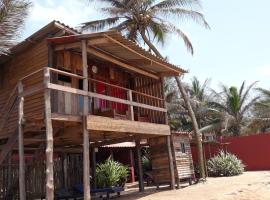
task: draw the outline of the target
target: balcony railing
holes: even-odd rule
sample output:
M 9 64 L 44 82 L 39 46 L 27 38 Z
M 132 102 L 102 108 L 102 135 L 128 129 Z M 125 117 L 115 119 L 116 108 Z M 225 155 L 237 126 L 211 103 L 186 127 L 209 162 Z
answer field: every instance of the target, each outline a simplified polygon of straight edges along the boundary
M 24 87 L 23 96 L 29 96 L 36 92 L 46 89 L 51 89 L 52 112 L 55 113 L 73 115 L 82 115 L 83 109 L 83 97 L 86 96 L 89 98 L 89 114 L 104 116 L 119 119 L 133 120 L 153 123 L 164 124 L 165 122 L 167 110 L 165 108 L 164 99 L 116 85 L 102 81 L 90 78 L 88 79 L 89 91 L 82 90 L 82 81 L 84 77 L 79 75 L 52 68 L 44 68 L 30 74 L 20 80 Z M 44 71 L 48 71 L 50 82 L 44 85 Z

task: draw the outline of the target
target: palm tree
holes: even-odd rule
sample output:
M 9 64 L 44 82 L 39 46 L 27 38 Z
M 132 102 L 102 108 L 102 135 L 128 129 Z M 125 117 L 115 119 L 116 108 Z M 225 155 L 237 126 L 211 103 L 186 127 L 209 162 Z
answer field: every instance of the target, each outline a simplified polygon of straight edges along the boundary
M 6 54 L 8 53 L 8 49 L 14 45 L 16 37 L 18 36 L 20 28 L 23 26 L 23 23 L 27 15 L 29 7 L 31 6 L 31 3 L 26 0 L 1 0 L 0 3 L 0 55 L 2 54 Z
M 226 130 L 227 131 L 235 136 L 239 136 L 241 132 L 241 130 L 247 122 L 246 118 L 248 114 L 248 113 L 252 107 L 259 98 L 260 97 L 250 97 L 250 92 L 256 83 L 256 82 L 253 83 L 246 88 L 245 84 L 245 80 L 241 86 L 239 90 L 238 89 L 238 88 L 233 86 L 229 88 L 224 85 L 222 87 L 222 92 L 220 93 L 216 93 L 215 91 L 216 100 L 211 102 L 210 103 L 211 106 L 219 111 L 224 114 L 223 119 L 223 120 L 219 122 L 224 124 L 224 131 Z
M 255 103 L 252 111 L 253 115 L 253 117 L 249 125 L 248 126 L 248 130 L 251 132 L 264 132 L 269 131 L 270 125 L 270 90 L 260 88 L 255 89 L 260 93 L 261 99 L 257 102 Z
M 104 19 L 82 23 L 82 29 L 84 30 L 99 31 L 108 28 L 120 31 L 129 39 L 139 43 L 144 42 L 155 55 L 163 59 L 163 57 L 154 44 L 154 42 L 164 44 L 169 34 L 175 34 L 182 38 L 188 50 L 193 54 L 193 47 L 187 35 L 179 28 L 172 23 L 171 20 L 181 20 L 190 19 L 202 25 L 207 28 L 209 27 L 202 13 L 199 12 L 200 4 L 199 0 L 101 0 L 99 1 L 108 3 L 108 7 L 101 8 L 102 12 L 109 15 L 109 17 Z M 196 118 L 194 114 L 185 90 L 179 77 L 175 77 L 176 82 L 180 92 L 184 100 L 190 116 L 195 134 L 198 147 L 198 154 L 201 172 L 201 177 L 205 179 L 205 174 L 203 164 L 203 159 L 201 137 L 197 123 Z

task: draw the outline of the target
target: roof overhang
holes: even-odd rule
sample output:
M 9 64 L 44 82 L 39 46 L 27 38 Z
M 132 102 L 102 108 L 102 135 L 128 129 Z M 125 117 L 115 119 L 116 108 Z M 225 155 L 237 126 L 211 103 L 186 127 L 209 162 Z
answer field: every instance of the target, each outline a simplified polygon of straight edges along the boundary
M 87 34 L 80 34 L 60 37 L 48 38 L 48 42 L 51 42 L 54 46 L 55 50 L 72 49 L 76 49 L 81 48 L 81 40 L 87 40 L 88 50 L 89 53 L 94 52 L 99 53 L 105 56 L 109 56 L 115 59 L 128 65 L 128 66 L 132 66 L 138 69 L 146 71 L 159 77 L 166 76 L 178 76 L 186 72 L 186 71 L 177 66 L 170 63 L 163 59 L 156 56 L 142 48 L 132 41 L 128 40 L 117 31 L 106 31 L 108 32 L 103 32 Z

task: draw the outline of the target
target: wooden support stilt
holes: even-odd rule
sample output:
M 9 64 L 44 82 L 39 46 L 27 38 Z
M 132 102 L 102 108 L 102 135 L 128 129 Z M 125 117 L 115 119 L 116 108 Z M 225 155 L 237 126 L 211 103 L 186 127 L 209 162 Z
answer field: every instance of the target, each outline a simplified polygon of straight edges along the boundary
M 45 116 L 46 136 L 46 184 L 46 199 L 49 200 L 53 200 L 54 198 L 54 184 L 53 157 L 53 132 L 51 116 L 51 92 L 49 89 L 45 89 L 44 95 L 45 105 Z M 44 70 L 44 79 L 45 87 L 47 87 L 50 82 L 50 73 L 47 67 Z
M 93 185 L 92 185 L 95 190 L 97 188 L 96 173 L 96 155 L 95 148 L 91 148 L 92 165 L 91 170 L 92 168 L 92 181 Z
M 25 162 L 24 153 L 23 130 L 24 112 L 24 97 L 20 97 L 19 99 L 18 112 L 18 140 L 19 158 L 19 195 L 21 200 L 26 200 L 25 185 Z M 23 86 L 21 82 L 19 82 L 18 87 L 18 92 L 20 95 L 23 91 Z
M 171 179 L 170 182 L 171 182 L 170 185 L 172 190 L 175 189 L 175 177 L 174 168 L 173 159 L 171 145 L 171 136 L 167 136 L 167 140 L 168 156 L 169 162 L 170 178 Z
M 140 140 L 136 140 L 136 154 L 137 158 L 138 172 L 138 177 L 139 187 L 139 191 L 142 192 L 144 191 L 144 187 L 143 172 L 141 157 L 141 149 Z
M 130 179 L 131 183 L 135 182 L 134 166 L 134 159 L 133 150 L 131 149 L 129 150 L 130 162 Z
M 64 153 L 63 156 L 63 176 L 64 186 L 67 191 L 68 189 L 68 180 L 67 182 L 68 176 L 68 170 L 67 172 L 68 168 L 67 169 L 68 161 L 68 157 L 66 153 Z
M 89 134 L 87 128 L 87 119 L 89 108 L 89 100 L 87 96 L 84 96 L 84 104 L 83 113 L 84 117 L 83 118 L 83 173 L 84 193 L 84 200 L 89 200 L 91 199 L 90 194 L 90 167 L 89 148 L 90 143 L 89 138 Z M 87 54 L 87 43 L 84 39 L 82 42 L 82 54 L 83 74 L 84 78 L 83 83 L 83 90 L 88 91 L 88 73 Z

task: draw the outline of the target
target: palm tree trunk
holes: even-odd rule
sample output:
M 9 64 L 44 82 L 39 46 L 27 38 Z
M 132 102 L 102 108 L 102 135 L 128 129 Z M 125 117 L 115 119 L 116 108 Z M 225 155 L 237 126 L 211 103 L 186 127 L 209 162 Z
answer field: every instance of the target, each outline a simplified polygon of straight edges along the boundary
M 184 100 L 188 110 L 189 115 L 191 119 L 195 135 L 197 147 L 198 160 L 200 173 L 200 177 L 203 179 L 207 178 L 206 177 L 205 175 L 204 160 L 203 155 L 202 138 L 201 134 L 199 130 L 197 121 L 194 113 L 190 103 L 189 98 L 178 76 L 175 76 L 175 79 L 179 90 Z M 146 33 L 142 30 L 141 29 L 140 33 L 144 41 L 155 54 L 161 58 L 163 58 L 159 51 L 157 49 L 149 40 L 145 34 Z

